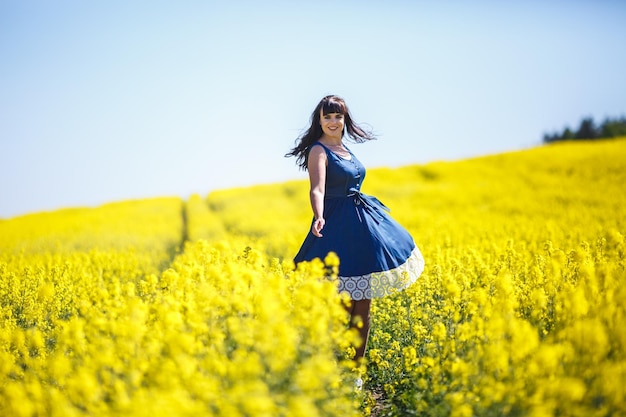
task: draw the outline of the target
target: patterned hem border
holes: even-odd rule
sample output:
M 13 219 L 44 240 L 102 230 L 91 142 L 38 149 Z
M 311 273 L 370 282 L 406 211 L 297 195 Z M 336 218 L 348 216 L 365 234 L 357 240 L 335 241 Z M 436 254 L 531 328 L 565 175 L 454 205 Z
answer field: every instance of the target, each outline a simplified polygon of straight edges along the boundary
M 425 261 L 418 247 L 415 247 L 407 260 L 401 265 L 391 270 L 378 272 L 359 276 L 344 277 L 338 276 L 339 285 L 338 286 L 339 292 L 346 293 L 354 300 L 378 298 L 393 294 L 405 289 L 415 282 L 422 273 L 425 266 Z

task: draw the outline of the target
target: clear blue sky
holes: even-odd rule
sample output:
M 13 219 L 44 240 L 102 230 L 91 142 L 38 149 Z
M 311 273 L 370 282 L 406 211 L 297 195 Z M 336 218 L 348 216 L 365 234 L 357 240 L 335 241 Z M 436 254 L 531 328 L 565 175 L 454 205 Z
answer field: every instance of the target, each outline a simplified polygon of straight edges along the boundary
M 305 178 L 293 159 L 283 157 L 308 123 L 311 111 L 324 94 L 343 95 L 357 121 L 371 124 L 380 140 L 351 147 L 369 168 L 453 160 L 539 145 L 544 132 L 577 126 L 583 116 L 592 116 L 597 122 L 626 114 L 626 1 L 613 1 L 349 1 L 29 1 L 7 0 L 0 2 L 0 218 L 64 207 L 89 206 L 127 199 L 177 195 L 185 198 L 194 193 L 206 196 L 211 190 Z

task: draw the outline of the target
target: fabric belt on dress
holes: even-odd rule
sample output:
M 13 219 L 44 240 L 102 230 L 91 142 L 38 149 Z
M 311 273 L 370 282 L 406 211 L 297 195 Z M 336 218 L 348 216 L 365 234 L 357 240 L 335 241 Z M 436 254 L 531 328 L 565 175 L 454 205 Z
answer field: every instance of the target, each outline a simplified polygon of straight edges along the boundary
M 377 223 L 380 219 L 382 221 L 383 215 L 379 212 L 384 211 L 390 212 L 389 208 L 385 206 L 382 202 L 375 197 L 363 193 L 354 187 L 349 189 L 346 195 L 326 195 L 326 198 L 353 198 L 353 201 L 356 206 L 361 206 L 365 209 L 369 209 L 374 215 L 372 216 Z M 362 220 L 360 212 L 357 209 L 357 214 L 361 222 Z

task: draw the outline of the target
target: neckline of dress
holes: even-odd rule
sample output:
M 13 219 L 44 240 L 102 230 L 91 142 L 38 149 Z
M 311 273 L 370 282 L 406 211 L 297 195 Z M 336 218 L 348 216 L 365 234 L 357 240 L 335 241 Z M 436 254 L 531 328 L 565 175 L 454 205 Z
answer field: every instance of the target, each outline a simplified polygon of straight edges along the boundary
M 317 143 L 318 143 L 338 158 L 344 161 L 351 161 L 353 160 L 353 156 L 350 150 L 346 147 L 346 149 L 350 156 L 348 157 L 350 158 L 345 158 L 339 155 L 333 151 L 326 145 L 318 141 Z

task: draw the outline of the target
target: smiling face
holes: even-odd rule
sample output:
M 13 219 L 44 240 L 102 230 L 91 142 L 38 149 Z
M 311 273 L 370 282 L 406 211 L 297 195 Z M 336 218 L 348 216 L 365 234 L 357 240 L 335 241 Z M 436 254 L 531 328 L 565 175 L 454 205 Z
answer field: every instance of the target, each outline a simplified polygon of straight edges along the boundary
M 323 109 L 320 112 L 320 123 L 324 136 L 329 139 L 336 140 L 340 141 L 343 135 L 344 123 L 344 114 L 340 113 L 331 113 L 323 114 Z

